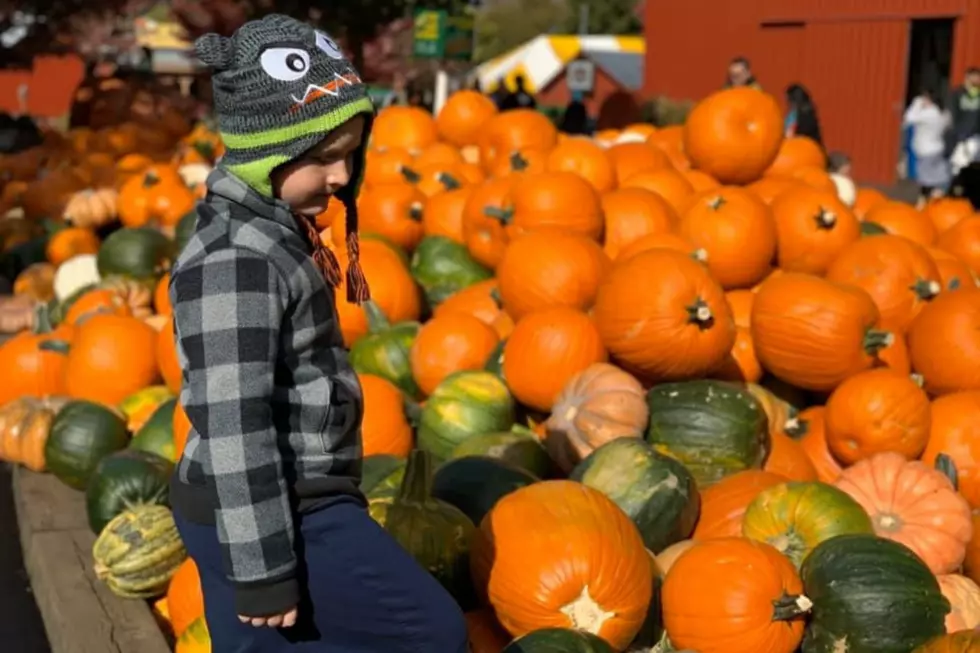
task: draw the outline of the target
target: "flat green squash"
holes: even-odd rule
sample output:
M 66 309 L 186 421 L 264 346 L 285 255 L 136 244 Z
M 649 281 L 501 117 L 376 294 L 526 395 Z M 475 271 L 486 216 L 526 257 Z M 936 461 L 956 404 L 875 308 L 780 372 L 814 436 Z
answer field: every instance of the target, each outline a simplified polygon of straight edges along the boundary
M 409 396 L 416 399 L 421 394 L 412 374 L 409 354 L 420 326 L 417 322 L 404 322 L 391 325 L 378 306 L 370 300 L 363 305 L 368 321 L 369 333 L 355 342 L 350 349 L 350 363 L 355 371 L 362 374 L 372 374 L 390 381 Z
M 173 257 L 174 243 L 158 230 L 147 227 L 130 228 L 124 227 L 114 232 L 104 240 L 97 255 L 97 268 L 102 279 L 112 276 L 121 276 L 151 283 L 163 273 Z
M 382 454 L 365 457 L 362 462 L 360 489 L 368 499 L 386 496 L 395 496 L 401 484 L 405 473 L 406 461 L 395 456 Z
M 551 476 L 553 466 L 550 458 L 537 436 L 530 429 L 516 424 L 510 431 L 476 434 L 462 441 L 451 452 L 449 458 L 454 459 L 470 456 L 488 456 L 518 467 L 539 478 L 546 478 Z
M 820 482 L 788 482 L 765 489 L 750 503 L 743 516 L 742 529 L 745 537 L 770 544 L 785 555 L 799 568 L 803 561 L 820 543 L 838 535 L 861 533 L 870 534 L 874 532 L 871 520 L 864 508 L 846 493 L 836 487 Z
M 654 553 L 659 553 L 672 544 L 691 537 L 700 512 L 700 497 L 695 480 L 685 466 L 676 460 L 658 453 L 647 443 L 637 438 L 619 438 L 603 444 L 584 459 L 571 471 L 570 478 L 602 492 L 621 508 L 637 526 L 647 548 Z
M 712 380 L 697 380 L 684 382 L 664 383 L 652 387 L 647 394 L 650 416 L 646 439 L 656 451 L 679 460 L 693 475 L 701 491 L 725 477 L 744 470 L 761 468 L 768 457 L 771 445 L 766 414 L 758 400 L 747 390 L 735 384 Z
M 410 266 L 411 274 L 422 288 L 429 306 L 434 308 L 451 295 L 473 284 L 492 278 L 493 272 L 477 263 L 472 257 L 465 246 L 443 236 L 431 236 L 423 239 L 413 253 Z
M 500 378 L 486 371 L 462 371 L 450 375 L 439 384 L 422 408 L 418 431 L 418 446 L 429 453 L 440 462 L 449 458 L 456 447 L 469 438 L 480 434 L 507 431 L 514 425 L 515 405 L 508 388 Z
M 135 434 L 129 446 L 134 449 L 152 453 L 172 462 L 177 462 L 177 457 L 173 429 L 173 417 L 176 405 L 178 399 L 169 399 L 158 406 L 153 412 L 150 417 Z
M 97 466 L 104 457 L 127 446 L 129 437 L 123 417 L 118 413 L 97 403 L 80 400 L 68 402 L 54 419 L 45 446 L 45 459 L 48 470 L 66 485 L 78 490 L 84 490 Z
M 477 526 L 483 518 L 501 498 L 514 491 L 538 481 L 537 477 L 521 468 L 495 458 L 484 456 L 467 456 L 445 462 L 434 473 L 432 483 L 432 496 L 458 508 Z
M 869 534 L 853 534 L 834 537 L 819 544 L 805 560 L 801 569 L 804 592 L 813 604 L 801 651 L 808 653 L 908 653 L 932 638 L 945 633 L 944 621 L 951 608 L 949 602 L 941 593 L 938 582 L 923 561 L 907 547 L 899 543 Z
M 616 653 L 614 649 L 602 639 L 589 633 L 575 630 L 558 628 L 549 628 L 531 632 L 511 642 L 501 653 Z
M 131 449 L 124 449 L 108 455 L 99 462 L 86 488 L 86 509 L 89 525 L 97 536 L 111 520 L 126 510 L 139 505 L 168 505 L 169 485 L 173 467 L 172 462 L 150 452 Z
M 504 379 L 503 367 L 504 353 L 504 349 L 506 345 L 506 338 L 500 340 L 491 352 L 485 364 L 484 369 Z

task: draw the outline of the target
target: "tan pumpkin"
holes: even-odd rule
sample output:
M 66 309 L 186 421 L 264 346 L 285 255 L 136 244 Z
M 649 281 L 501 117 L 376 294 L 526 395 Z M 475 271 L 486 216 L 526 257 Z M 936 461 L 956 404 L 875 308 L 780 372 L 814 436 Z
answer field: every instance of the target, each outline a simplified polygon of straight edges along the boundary
M 114 222 L 117 217 L 118 192 L 111 188 L 81 190 L 72 195 L 65 206 L 63 217 L 66 222 L 79 227 L 97 228 Z
M 966 630 L 971 630 L 980 626 L 980 586 L 968 577 L 958 574 L 942 574 L 937 577 L 942 592 L 949 602 L 952 608 L 945 621 L 947 632 L 951 633 Z
M 0 407 L 0 459 L 10 462 L 21 464 L 35 472 L 45 471 L 45 446 L 52 421 L 68 400 L 58 397 L 33 398 L 25 396 L 7 403 Z
M 905 544 L 920 557 L 935 574 L 951 573 L 963 563 L 973 533 L 970 506 L 956 491 L 950 480 L 945 474 L 918 461 L 907 461 L 900 453 L 886 452 L 867 458 L 844 470 L 836 483 L 837 487 L 847 493 L 865 508 L 871 518 L 877 535 Z
M 684 553 L 695 545 L 695 541 L 691 539 L 679 541 L 669 546 L 654 557 L 658 567 L 665 576 L 674 564 Z
M 153 292 L 145 285 L 134 280 L 121 277 L 112 277 L 104 279 L 99 286 L 117 294 L 124 305 L 128 307 L 134 318 L 146 319 L 152 316 L 154 312 L 153 305 Z
M 567 473 L 579 462 L 602 444 L 621 437 L 642 437 L 648 421 L 649 412 L 643 387 L 637 379 L 615 366 L 607 363 L 595 363 L 571 378 L 555 401 L 551 415 L 545 423 L 545 446 L 554 461 Z

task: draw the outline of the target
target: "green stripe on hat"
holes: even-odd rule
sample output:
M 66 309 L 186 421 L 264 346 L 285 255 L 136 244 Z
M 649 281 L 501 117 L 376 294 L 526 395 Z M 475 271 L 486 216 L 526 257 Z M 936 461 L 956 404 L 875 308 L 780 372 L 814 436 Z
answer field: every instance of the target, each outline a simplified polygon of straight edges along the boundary
M 373 112 L 374 106 L 369 98 L 361 97 L 347 104 L 303 122 L 253 133 L 232 134 L 225 132 L 219 133 L 227 150 L 246 150 L 287 143 L 297 139 L 320 133 L 326 134 L 358 114 Z M 239 157 L 246 157 L 247 153 L 238 152 Z

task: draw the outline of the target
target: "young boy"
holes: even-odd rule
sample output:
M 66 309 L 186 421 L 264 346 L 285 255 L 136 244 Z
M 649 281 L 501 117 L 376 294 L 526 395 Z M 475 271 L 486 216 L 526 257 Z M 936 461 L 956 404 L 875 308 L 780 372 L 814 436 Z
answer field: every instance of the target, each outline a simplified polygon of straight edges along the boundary
M 422 653 L 463 653 L 468 649 L 461 611 L 442 587 L 367 515 L 360 484 L 362 394 L 344 349 L 334 305 L 334 291 L 341 281 L 337 259 L 321 245 L 312 221 L 334 196 L 347 207 L 348 301 L 363 301 L 368 291 L 357 261 L 356 194 L 374 110 L 359 76 L 328 36 L 288 17 L 274 15 L 244 25 L 229 39 L 210 33 L 195 44 L 199 58 L 213 68 L 214 105 L 227 154 L 207 181 L 208 195 L 198 208 L 197 230 L 174 266 L 170 288 L 183 381 L 181 399 L 193 427 L 171 485 L 171 499 L 179 531 L 200 573 L 207 621 L 215 652 Z

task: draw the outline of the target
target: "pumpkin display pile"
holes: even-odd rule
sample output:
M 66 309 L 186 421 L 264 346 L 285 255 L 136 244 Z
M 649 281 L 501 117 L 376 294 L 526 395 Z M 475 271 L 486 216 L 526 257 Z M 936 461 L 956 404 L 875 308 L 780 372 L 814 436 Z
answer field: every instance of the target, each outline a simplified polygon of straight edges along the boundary
M 804 137 L 782 138 L 782 112 L 773 97 L 752 88 L 718 92 L 696 105 L 683 127 L 635 126 L 586 138 L 561 135 L 543 115 L 525 109 L 498 113 L 489 99 L 470 91 L 455 93 L 435 118 L 416 107 L 386 107 L 376 119 L 359 206 L 362 236 L 360 256 L 373 299 L 356 307 L 337 291 L 336 313 L 365 395 L 363 488 L 372 517 L 442 583 L 465 611 L 473 652 L 927 653 L 980 651 L 980 419 L 980 218 L 965 199 L 935 199 L 919 210 L 826 172 L 823 150 Z M 180 544 L 167 503 L 167 480 L 192 428 L 176 398 L 180 383 L 166 273 L 194 227 L 192 206 L 222 146 L 207 126 L 174 125 L 169 140 L 120 127 L 105 133 L 72 132 L 65 139 L 0 162 L 12 179 L 4 188 L 0 237 L 18 244 L 47 231 L 44 257 L 16 279 L 16 292 L 37 302 L 34 324 L 0 347 L 0 457 L 52 475 L 86 495 L 96 573 L 121 597 L 149 599 L 180 653 L 210 651 L 197 572 Z M 346 267 L 343 207 L 335 203 L 317 219 L 323 241 Z

